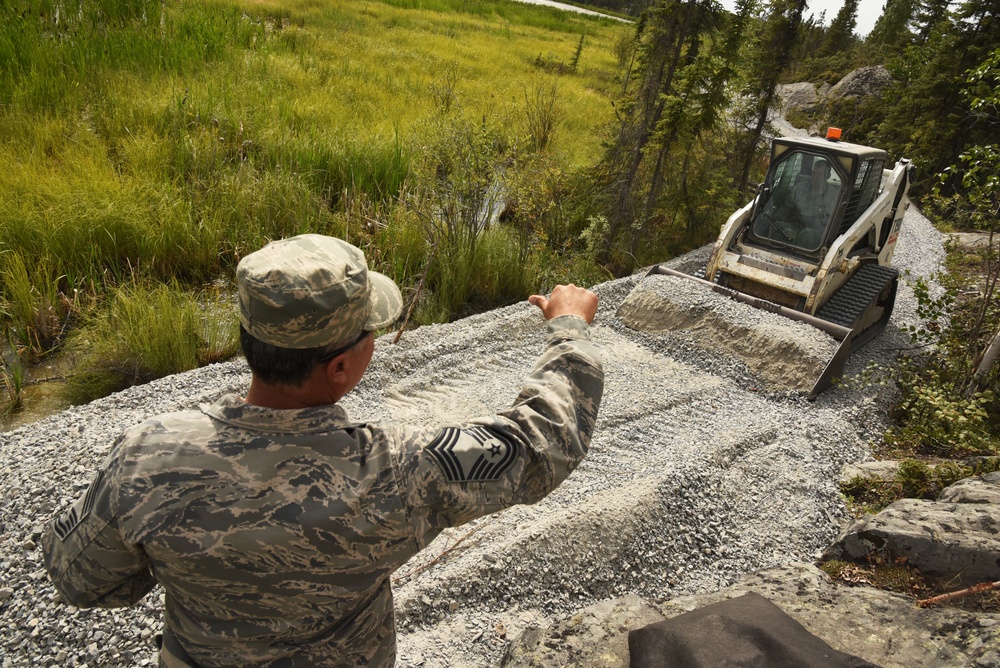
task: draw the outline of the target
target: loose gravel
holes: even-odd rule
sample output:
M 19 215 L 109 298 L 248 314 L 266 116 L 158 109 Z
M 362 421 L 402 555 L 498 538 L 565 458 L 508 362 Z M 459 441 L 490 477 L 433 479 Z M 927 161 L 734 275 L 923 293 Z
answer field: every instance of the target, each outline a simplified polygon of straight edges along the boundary
M 842 465 L 870 459 L 870 445 L 884 430 L 887 394 L 857 382 L 835 387 L 811 402 L 798 392 L 772 391 L 741 360 L 701 348 L 683 336 L 638 332 L 616 318 L 616 310 L 642 278 L 640 274 L 595 286 L 602 303 L 592 334 L 605 359 L 606 389 L 590 456 L 559 489 L 539 504 L 514 508 L 446 532 L 394 576 L 400 666 L 498 666 L 511 637 L 531 624 L 548 624 L 598 600 L 633 593 L 655 600 L 721 588 L 754 570 L 810 558 L 829 544 L 846 518 L 836 483 Z M 42 567 L 39 538 L 50 517 L 80 495 L 121 429 L 161 412 L 188 408 L 246 388 L 250 377 L 242 360 L 167 377 L 0 435 L 0 666 L 155 666 L 153 638 L 162 625 L 159 589 L 131 609 L 78 611 L 59 603 Z M 524 303 L 451 323 L 408 332 L 396 346 L 386 336 L 378 340 L 375 361 L 361 385 L 343 401 L 357 419 L 426 423 L 452 422 L 506 408 L 544 343 L 544 329 L 537 311 Z M 890 328 L 848 362 L 848 374 L 857 374 L 873 361 L 889 365 L 906 342 L 898 327 L 917 323 L 911 280 L 940 270 L 944 254 L 939 233 L 913 209 L 907 213 L 894 264 L 906 270 Z M 706 257 L 704 249 L 670 263 L 688 272 Z

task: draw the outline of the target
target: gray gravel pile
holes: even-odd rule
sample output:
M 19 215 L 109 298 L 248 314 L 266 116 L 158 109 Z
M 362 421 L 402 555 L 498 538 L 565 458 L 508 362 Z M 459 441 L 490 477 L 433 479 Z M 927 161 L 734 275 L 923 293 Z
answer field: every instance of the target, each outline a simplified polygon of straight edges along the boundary
M 870 458 L 870 441 L 881 434 L 886 397 L 863 385 L 835 387 L 810 403 L 801 393 L 768 391 L 742 361 L 702 349 L 683 336 L 637 332 L 614 317 L 618 307 L 641 280 L 641 274 L 596 286 L 602 304 L 592 334 L 605 359 L 606 387 L 597 430 L 588 459 L 554 494 L 535 506 L 519 506 L 445 533 L 395 576 L 400 666 L 497 666 L 511 637 L 530 624 L 552 622 L 598 600 L 633 592 L 653 600 L 723 588 L 750 571 L 812 557 L 832 541 L 845 518 L 836 483 L 841 466 Z M 0 436 L 0 531 L 0 666 L 127 666 L 155 664 L 153 637 L 161 625 L 159 591 L 129 610 L 76 611 L 57 602 L 43 571 L 38 539 L 49 517 L 79 496 L 121 429 L 160 412 L 190 407 L 245 388 L 249 377 L 242 361 L 208 367 L 135 388 Z M 520 304 L 456 322 L 408 332 L 395 347 L 383 336 L 368 375 L 344 403 L 356 419 L 425 423 L 454 422 L 507 407 L 544 343 L 544 327 L 536 309 Z M 924 277 L 939 269 L 943 255 L 939 234 L 914 210 L 907 215 L 895 264 Z M 902 285 L 891 328 L 849 363 L 848 372 L 857 373 L 871 360 L 889 363 L 906 341 L 896 327 L 916 321 L 912 291 Z M 703 260 L 705 250 L 672 263 L 686 269 Z
M 618 319 L 635 330 L 653 333 L 679 333 L 695 345 L 718 357 L 735 356 L 769 387 L 777 390 L 788 389 L 809 392 L 841 345 L 836 340 L 822 331 L 800 322 L 720 296 L 703 285 L 681 277 L 653 275 L 644 279 L 621 304 L 616 314 Z

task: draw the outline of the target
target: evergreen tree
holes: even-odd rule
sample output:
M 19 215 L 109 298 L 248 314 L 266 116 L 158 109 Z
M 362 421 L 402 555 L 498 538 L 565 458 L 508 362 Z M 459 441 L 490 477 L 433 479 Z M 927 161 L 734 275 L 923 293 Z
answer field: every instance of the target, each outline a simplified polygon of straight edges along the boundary
M 915 26 L 917 30 L 915 42 L 919 45 L 925 45 L 931 37 L 936 28 L 948 21 L 949 7 L 952 3 L 951 0 L 919 0 L 914 18 Z
M 750 69 L 743 92 L 744 103 L 739 118 L 744 127 L 738 151 L 740 170 L 737 177 L 738 186 L 741 191 L 746 192 L 754 159 L 767 122 L 768 115 L 776 101 L 776 89 L 781 73 L 789 66 L 807 0 L 771 0 L 771 8 L 765 22 L 762 35 L 756 46 L 756 53 L 751 56 Z
M 618 268 L 623 260 L 611 257 L 616 243 L 627 240 L 627 253 L 633 255 L 639 239 L 647 230 L 662 188 L 670 154 L 677 139 L 687 130 L 691 100 L 700 99 L 708 84 L 694 72 L 705 72 L 704 68 L 699 68 L 701 51 L 707 38 L 713 34 L 721 18 L 721 9 L 715 0 L 660 0 L 644 13 L 637 25 L 639 64 L 636 73 L 638 86 L 619 108 L 619 124 L 616 138 L 611 144 L 600 167 L 612 197 L 607 213 L 606 243 L 602 244 L 604 260 Z
M 996 129 L 982 122 L 969 112 L 966 100 L 969 81 L 967 73 L 980 67 L 1000 41 L 1000 0 L 966 0 L 955 11 L 939 19 L 928 18 L 929 14 L 923 14 L 917 29 L 923 31 L 933 22 L 934 27 L 926 32 L 926 43 L 908 47 L 892 71 L 900 82 L 887 96 L 887 113 L 872 140 L 896 155 L 914 158 L 923 174 L 935 174 L 958 162 L 958 157 L 970 146 L 997 143 Z M 926 184 L 917 183 L 916 194 L 926 189 Z M 953 178 L 956 184 L 960 177 L 956 174 Z
M 820 55 L 831 55 L 845 50 L 853 46 L 856 40 L 854 33 L 857 23 L 857 15 L 859 0 L 845 0 L 844 4 L 829 27 Z
M 817 73 L 816 56 L 821 50 L 826 42 L 828 29 L 823 25 L 825 18 L 825 10 L 818 15 L 811 15 L 808 19 L 804 19 L 799 28 L 798 34 L 791 61 L 783 74 L 782 82 L 787 83 L 814 79 Z
M 866 41 L 868 45 L 874 47 L 875 51 L 881 55 L 883 59 L 896 55 L 912 41 L 913 35 L 909 29 L 916 7 L 916 0 L 887 0 L 883 12 L 875 24 Z

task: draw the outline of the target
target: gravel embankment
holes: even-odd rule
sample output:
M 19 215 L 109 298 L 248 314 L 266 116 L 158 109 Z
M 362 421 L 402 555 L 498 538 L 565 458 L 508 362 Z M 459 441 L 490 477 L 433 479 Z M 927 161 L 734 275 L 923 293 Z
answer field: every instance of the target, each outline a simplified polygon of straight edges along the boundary
M 616 309 L 642 277 L 634 276 L 596 286 L 602 305 L 592 333 L 605 358 L 606 390 L 589 459 L 556 492 L 536 506 L 518 507 L 445 533 L 396 575 L 400 666 L 481 666 L 498 664 L 509 639 L 529 624 L 550 621 L 598 600 L 631 592 L 653 599 L 720 588 L 757 569 L 812 557 L 832 540 L 845 517 L 835 482 L 842 464 L 868 459 L 870 442 L 881 434 L 886 398 L 871 388 L 836 387 L 811 402 L 796 393 L 763 391 L 756 375 L 736 358 L 703 350 L 685 333 L 658 335 L 635 332 L 615 318 Z M 155 592 L 133 609 L 78 611 L 58 603 L 43 571 L 38 538 L 52 513 L 72 502 L 84 489 L 120 429 L 157 413 L 189 407 L 244 388 L 249 377 L 242 361 L 205 368 L 138 387 L 0 435 L 0 531 L 0 666 L 155 666 L 152 637 L 160 628 L 159 595 Z M 505 408 L 544 342 L 541 318 L 531 306 L 520 304 L 449 324 L 407 333 L 396 347 L 383 336 L 367 378 L 344 402 L 358 419 L 421 422 L 455 421 Z M 908 212 L 894 264 L 924 277 L 939 269 L 943 254 L 940 235 L 914 210 Z M 902 285 L 890 329 L 849 362 L 848 373 L 858 373 L 871 359 L 889 364 L 905 340 L 896 327 L 917 321 L 913 291 Z M 700 261 L 697 252 L 677 265 Z

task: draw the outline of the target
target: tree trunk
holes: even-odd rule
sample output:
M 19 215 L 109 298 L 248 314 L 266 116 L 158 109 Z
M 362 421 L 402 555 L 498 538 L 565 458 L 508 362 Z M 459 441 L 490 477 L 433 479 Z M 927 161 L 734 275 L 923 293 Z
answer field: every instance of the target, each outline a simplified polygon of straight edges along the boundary
M 984 377 L 991 371 L 1000 352 L 1000 331 L 998 329 L 977 368 L 966 390 L 965 397 L 971 400 L 979 388 Z

